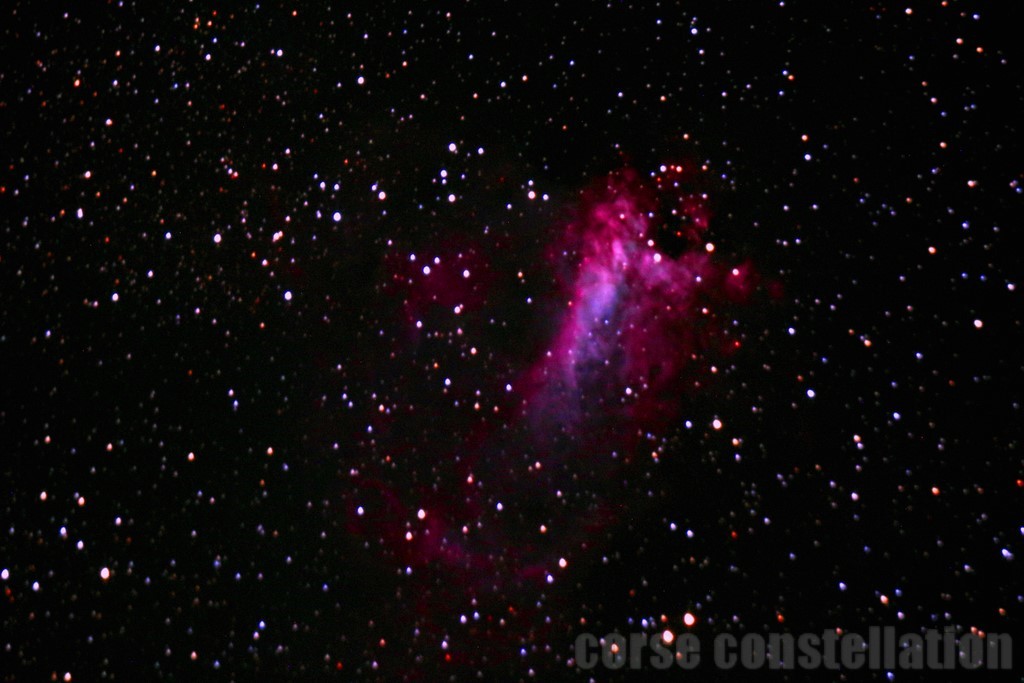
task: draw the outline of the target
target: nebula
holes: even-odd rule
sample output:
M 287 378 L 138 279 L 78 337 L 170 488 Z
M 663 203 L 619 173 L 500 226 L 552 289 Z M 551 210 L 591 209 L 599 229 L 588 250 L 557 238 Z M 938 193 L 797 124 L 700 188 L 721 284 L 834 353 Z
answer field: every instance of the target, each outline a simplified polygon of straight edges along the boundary
M 683 402 L 713 373 L 709 365 L 740 347 L 727 318 L 717 310 L 748 299 L 755 278 L 748 264 L 722 264 L 705 238 L 710 216 L 706 195 L 685 192 L 688 173 L 680 166 L 664 167 L 644 179 L 632 171 L 617 172 L 586 193 L 552 236 L 544 266 L 552 275 L 550 335 L 535 359 L 510 382 L 492 381 L 487 392 L 503 396 L 493 418 L 467 430 L 464 420 L 448 419 L 443 411 L 432 412 L 440 437 L 417 447 L 387 444 L 394 458 L 421 463 L 412 476 L 385 469 L 363 480 L 362 497 L 350 504 L 350 531 L 381 543 L 384 556 L 409 573 L 425 572 L 436 580 L 425 582 L 424 601 L 429 594 L 450 612 L 454 601 L 467 606 L 494 598 L 501 605 L 540 588 L 551 592 L 577 562 L 587 563 L 614 523 L 630 513 L 621 484 L 634 457 L 659 457 L 651 436 L 671 429 Z M 417 344 L 433 308 L 458 312 L 487 306 L 499 277 L 483 278 L 483 285 L 469 286 L 451 253 L 431 261 L 411 256 L 399 281 L 418 284 L 403 293 L 411 344 Z M 458 252 L 471 269 L 479 269 L 478 252 L 465 244 Z
M 561 421 L 581 427 L 587 418 L 606 419 L 609 411 L 642 416 L 665 405 L 665 389 L 678 382 L 697 353 L 722 340 L 729 330 L 716 330 L 708 306 L 747 297 L 752 284 L 748 265 L 722 267 L 712 260 L 713 245 L 704 242 L 673 257 L 661 251 L 654 237 L 656 217 L 667 208 L 661 202 L 676 203 L 666 211 L 678 222 L 687 222 L 686 238 L 690 243 L 700 239 L 708 225 L 706 203 L 691 195 L 665 197 L 665 186 L 677 189 L 682 167 L 663 168 L 652 180 L 653 189 L 646 189 L 633 172 L 611 177 L 596 197 L 586 200 L 582 211 L 568 226 L 569 244 L 560 253 L 578 252 L 562 326 L 550 349 L 531 372 L 541 398 L 534 410 L 547 414 L 556 404 L 562 407 Z M 677 239 L 683 239 L 683 230 L 677 229 Z

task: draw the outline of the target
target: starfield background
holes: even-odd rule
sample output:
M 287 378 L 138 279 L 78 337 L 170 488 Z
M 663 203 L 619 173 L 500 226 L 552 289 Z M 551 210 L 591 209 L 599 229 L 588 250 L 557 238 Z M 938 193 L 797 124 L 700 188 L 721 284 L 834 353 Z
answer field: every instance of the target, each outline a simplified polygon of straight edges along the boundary
M 885 3 L 755 2 L 145 3 L 7 3 L 0 52 L 2 470 L 2 680 L 611 680 L 627 674 L 576 669 L 572 645 L 579 633 L 692 631 L 708 644 L 717 633 L 942 628 L 1021 635 L 1024 469 L 1022 454 L 1021 206 L 1021 13 L 993 3 L 944 1 Z M 774 673 L 781 680 L 917 680 L 907 672 Z M 730 675 L 705 667 L 665 677 L 720 680 Z

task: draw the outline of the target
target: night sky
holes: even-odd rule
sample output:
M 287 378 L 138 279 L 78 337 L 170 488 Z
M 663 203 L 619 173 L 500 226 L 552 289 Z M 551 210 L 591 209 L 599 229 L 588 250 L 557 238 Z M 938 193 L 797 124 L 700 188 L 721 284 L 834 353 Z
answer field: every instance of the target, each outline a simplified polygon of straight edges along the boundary
M 1021 634 L 1024 608 L 1024 455 L 1020 228 L 1024 195 L 1020 121 L 1024 112 L 1018 11 L 979 2 L 511 2 L 281 4 L 13 2 L 3 10 L 0 80 L 1 473 L 6 483 L 0 530 L 2 681 L 289 680 L 611 680 L 623 675 L 576 669 L 572 642 L 582 632 L 794 633 L 875 626 Z M 919 680 L 908 672 L 851 674 L 850 680 Z M 792 672 L 776 680 L 841 680 L 841 675 Z M 709 669 L 676 679 L 717 680 L 726 674 Z

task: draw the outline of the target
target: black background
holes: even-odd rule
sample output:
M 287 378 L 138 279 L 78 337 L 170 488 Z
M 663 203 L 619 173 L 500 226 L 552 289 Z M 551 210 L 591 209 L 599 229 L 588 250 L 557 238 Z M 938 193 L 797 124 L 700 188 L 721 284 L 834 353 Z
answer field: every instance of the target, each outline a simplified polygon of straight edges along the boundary
M 152 7 L 139 2 L 16 4 L 5 9 L 0 87 L 3 323 L 2 473 L 7 485 L 1 534 L 3 680 L 253 680 L 512 680 L 609 679 L 567 665 L 579 632 L 680 630 L 687 611 L 705 641 L 722 632 L 865 630 L 871 625 L 1019 633 L 1022 604 L 1021 311 L 1020 297 L 1021 91 L 1018 12 L 952 0 L 945 3 L 434 3 Z M 552 334 L 558 278 L 544 259 L 586 187 L 628 167 L 643 175 L 675 162 L 694 168 L 714 210 L 709 234 L 723 262 L 750 262 L 763 286 L 733 313 L 743 346 L 714 381 L 686 392 L 676 421 L 660 429 L 661 463 L 636 458 L 603 483 L 580 480 L 570 511 L 511 510 L 568 525 L 591 503 L 606 511 L 586 550 L 553 547 L 571 563 L 550 589 L 516 581 L 478 596 L 479 619 L 460 625 L 476 589 L 431 560 L 404 574 L 412 559 L 381 538 L 395 529 L 352 524 L 352 508 L 367 496 L 351 469 L 369 473 L 412 511 L 425 494 L 442 514 L 461 496 L 445 466 L 480 422 L 439 388 L 445 373 L 499 387 L 536 359 Z M 408 254 L 464 253 L 482 278 L 465 338 L 450 335 L 457 322 L 426 305 L 427 322 L 445 336 L 412 345 L 408 337 Z M 514 565 L 519 531 L 495 547 L 497 566 Z M 379 440 L 365 433 L 382 403 L 395 407 Z M 550 200 L 526 198 L 529 180 Z M 381 463 L 391 453 L 404 460 L 399 470 Z M 886 680 L 884 672 L 861 673 L 851 679 Z M 468 347 L 486 350 L 470 364 Z

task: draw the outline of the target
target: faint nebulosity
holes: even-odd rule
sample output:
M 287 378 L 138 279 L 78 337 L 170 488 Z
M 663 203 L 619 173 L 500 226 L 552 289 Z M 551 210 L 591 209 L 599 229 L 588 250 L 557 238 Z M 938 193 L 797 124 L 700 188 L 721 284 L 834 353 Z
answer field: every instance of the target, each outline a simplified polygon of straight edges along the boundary
M 543 5 L 514 2 L 188 5 L 15 3 L 5 10 L 0 73 L 0 168 L 4 478 L 8 483 L 0 539 L 2 681 L 207 680 L 527 681 L 680 678 L 685 672 L 581 670 L 572 657 L 580 633 L 748 633 L 939 629 L 1019 635 L 1024 604 L 1024 464 L 1020 431 L 1024 382 L 1018 231 L 1023 207 L 1021 47 L 1004 31 L 1024 19 L 1018 9 L 954 0 L 900 4 L 613 2 Z M 920 673 L 885 671 L 819 672 L 825 680 L 918 680 Z M 704 668 L 689 678 L 722 681 L 745 674 Z M 772 672 L 794 682 L 813 673 Z

